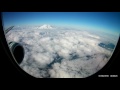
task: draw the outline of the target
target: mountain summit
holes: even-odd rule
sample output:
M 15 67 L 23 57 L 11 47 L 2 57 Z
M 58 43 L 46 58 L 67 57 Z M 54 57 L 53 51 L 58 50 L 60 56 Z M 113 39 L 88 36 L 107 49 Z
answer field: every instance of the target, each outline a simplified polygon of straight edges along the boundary
M 43 25 L 38 28 L 41 29 L 52 29 L 54 28 L 50 25 L 46 24 Z

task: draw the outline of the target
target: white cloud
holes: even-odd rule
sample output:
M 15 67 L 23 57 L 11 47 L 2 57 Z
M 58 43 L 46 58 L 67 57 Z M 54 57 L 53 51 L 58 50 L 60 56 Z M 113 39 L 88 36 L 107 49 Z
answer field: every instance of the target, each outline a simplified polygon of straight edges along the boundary
M 105 65 L 109 59 L 105 56 L 111 57 L 109 56 L 113 53 L 112 52 L 103 48 L 98 45 L 102 41 L 104 37 L 102 37 L 99 35 L 85 31 L 77 30 L 67 30 L 59 29 L 61 30 L 56 29 L 52 30 L 41 30 L 37 27 L 32 27 L 33 30 L 28 30 L 26 29 L 30 27 L 25 28 L 25 27 L 20 30 L 11 30 L 6 36 L 7 40 L 10 41 L 14 41 L 18 42 L 22 44 L 25 50 L 25 56 L 23 61 L 20 65 L 20 67 L 26 71 L 26 72 L 35 77 L 42 78 L 46 77 L 59 78 L 82 78 L 87 77 L 95 73 Z M 106 39 L 109 41 L 111 41 L 111 39 Z

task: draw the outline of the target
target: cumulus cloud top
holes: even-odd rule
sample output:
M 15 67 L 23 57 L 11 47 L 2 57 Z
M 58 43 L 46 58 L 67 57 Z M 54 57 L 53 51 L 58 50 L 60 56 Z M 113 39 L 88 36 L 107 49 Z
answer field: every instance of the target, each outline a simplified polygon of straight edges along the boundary
M 13 41 L 18 42 L 22 44 L 25 50 L 25 56 L 23 61 L 20 65 L 21 68 L 31 75 L 35 77 L 42 78 L 50 78 L 48 77 L 55 78 L 82 78 L 87 77 L 95 73 L 99 70 L 107 63 L 109 59 L 112 54 L 112 51 L 106 49 L 99 46 L 99 43 L 101 43 L 104 37 L 102 37 L 98 35 L 92 33 L 92 34 L 86 31 L 78 30 L 65 30 L 59 29 L 50 30 L 44 30 L 39 28 L 33 27 L 33 29 L 31 30 L 24 30 L 26 29 L 18 30 L 11 30 L 6 36 L 7 39 L 9 43 L 9 41 Z M 50 27 L 49 29 L 52 28 L 49 26 L 47 26 L 47 29 Z M 109 38 L 108 41 L 111 41 Z M 43 26 L 46 27 L 46 25 Z

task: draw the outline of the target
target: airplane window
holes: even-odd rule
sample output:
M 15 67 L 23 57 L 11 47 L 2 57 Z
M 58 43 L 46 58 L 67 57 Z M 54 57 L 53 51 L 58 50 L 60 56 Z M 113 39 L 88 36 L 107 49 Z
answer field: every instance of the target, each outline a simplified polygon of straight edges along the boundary
M 37 78 L 86 78 L 96 73 L 104 67 L 110 59 L 114 51 L 118 41 L 120 32 L 120 12 L 2 12 L 3 25 L 4 29 L 5 36 L 12 54 L 14 55 L 15 59 L 15 61 L 22 70 L 26 72 L 30 75 Z

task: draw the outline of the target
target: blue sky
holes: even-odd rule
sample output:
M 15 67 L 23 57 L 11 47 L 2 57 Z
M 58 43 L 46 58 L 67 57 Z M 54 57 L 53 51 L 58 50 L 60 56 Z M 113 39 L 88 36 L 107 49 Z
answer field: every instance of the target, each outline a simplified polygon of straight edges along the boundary
M 48 24 L 64 26 L 76 27 L 77 28 L 82 27 L 92 29 L 100 30 L 104 30 L 114 32 L 119 32 L 120 34 L 120 12 L 4 12 L 2 13 L 3 21 L 4 26 L 8 26 L 15 25 L 13 26 L 20 25 L 35 25 Z

